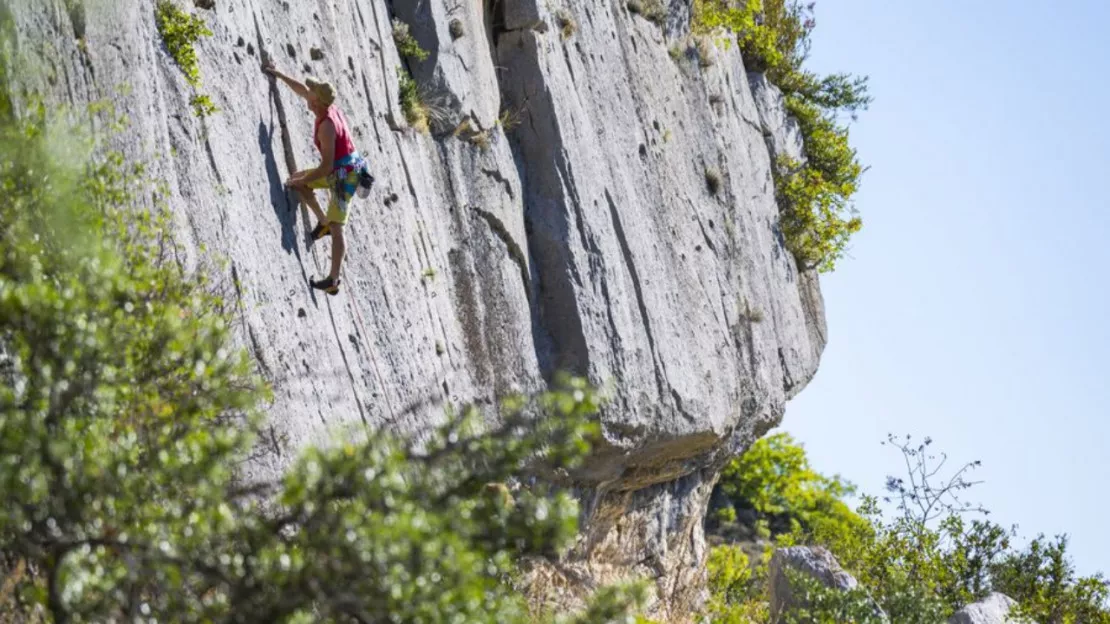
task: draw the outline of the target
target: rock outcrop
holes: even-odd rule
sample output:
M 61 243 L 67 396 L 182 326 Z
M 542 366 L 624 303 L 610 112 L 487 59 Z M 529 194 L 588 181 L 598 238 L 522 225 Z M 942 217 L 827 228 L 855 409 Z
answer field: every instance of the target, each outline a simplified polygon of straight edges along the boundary
M 769 566 L 769 580 L 768 584 L 770 613 L 772 622 L 779 622 L 783 613 L 806 606 L 805 601 L 798 597 L 787 571 L 790 570 L 815 579 L 824 586 L 839 591 L 848 591 L 858 589 L 859 582 L 850 574 L 842 569 L 839 563 L 829 551 L 820 547 L 795 546 L 776 550 L 773 554 Z M 888 620 L 876 603 L 874 610 L 875 620 L 884 621 Z
M 1018 605 L 1014 600 L 1003 594 L 996 592 L 991 594 L 984 599 L 966 606 L 951 616 L 948 620 L 948 624 L 1019 624 L 1036 624 L 1028 620 L 1012 618 L 1009 613 Z
M 16 25 L 19 55 L 43 69 L 20 78 L 53 105 L 83 106 L 109 99 L 129 124 L 113 144 L 166 184 L 187 267 L 224 257 L 238 308 L 240 337 L 275 390 L 266 445 L 245 469 L 249 478 L 278 475 L 298 446 L 326 441 L 337 426 L 353 423 L 419 434 L 443 417 L 444 406 L 541 389 L 559 369 L 581 374 L 611 390 L 602 418 L 606 443 L 576 478 L 583 503 L 583 540 L 571 559 L 592 582 L 632 574 L 657 579 L 661 602 L 681 613 L 700 601 L 705 550 L 700 521 L 720 465 L 781 419 L 786 401 L 803 388 L 816 372 L 826 333 L 817 279 L 799 272 L 779 233 L 771 167 L 777 153 L 798 153 L 798 138 L 772 85 L 746 72 L 736 46 L 715 50 L 710 67 L 667 49 L 689 47 L 687 3 L 673 0 L 663 28 L 629 12 L 618 0 L 434 0 L 217 0 L 209 11 L 174 1 L 204 17 L 214 34 L 196 45 L 206 93 L 220 112 L 197 119 L 188 104 L 194 93 L 160 41 L 151 0 L 0 0 Z M 379 182 L 371 198 L 357 204 L 350 223 L 343 292 L 337 298 L 315 295 L 305 281 L 327 271 L 327 247 L 308 245 L 309 217 L 282 185 L 289 172 L 315 164 L 311 116 L 294 95 L 258 71 L 263 53 L 287 71 L 329 79 Z M 414 75 L 432 112 L 429 136 L 407 129 L 398 99 L 398 70 Z M 422 61 L 400 58 L 391 37 L 393 19 L 404 21 L 430 56 Z M 564 39 L 557 22 L 570 15 L 576 31 Z M 452 133 L 466 119 L 470 132 Z

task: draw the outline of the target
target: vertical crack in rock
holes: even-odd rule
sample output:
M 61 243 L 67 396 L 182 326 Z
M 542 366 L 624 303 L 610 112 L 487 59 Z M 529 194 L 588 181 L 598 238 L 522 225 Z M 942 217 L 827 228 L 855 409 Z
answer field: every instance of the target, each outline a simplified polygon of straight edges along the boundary
M 607 201 L 612 222 L 632 283 L 639 311 L 644 325 L 644 329 L 652 355 L 653 365 L 655 373 L 659 399 L 663 400 L 668 394 L 666 390 L 665 372 L 658 354 L 655 338 L 652 331 L 651 321 L 645 301 L 640 277 L 637 271 L 634 258 L 619 216 L 618 210 L 607 188 L 604 194 Z
M 477 207 L 471 207 L 475 212 L 484 219 L 494 233 L 506 246 L 509 255 L 513 262 L 518 266 L 524 290 L 530 303 L 532 302 L 532 290 L 527 261 L 520 247 L 514 240 L 502 221 L 490 212 Z
M 369 425 L 366 412 L 362 402 L 359 397 L 356 377 L 352 369 L 348 359 L 347 354 L 342 342 L 330 301 L 327 301 L 326 306 L 334 335 L 337 349 L 338 349 L 349 379 L 352 394 L 361 419 L 364 425 Z

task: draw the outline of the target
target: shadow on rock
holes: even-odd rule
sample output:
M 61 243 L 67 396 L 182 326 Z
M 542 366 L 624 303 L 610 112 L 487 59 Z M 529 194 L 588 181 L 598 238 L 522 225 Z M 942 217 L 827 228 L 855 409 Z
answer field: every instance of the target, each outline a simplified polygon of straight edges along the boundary
M 296 214 L 293 204 L 289 201 L 279 169 L 272 149 L 273 130 L 268 128 L 264 122 L 260 121 L 258 131 L 258 141 L 260 150 L 265 158 L 266 173 L 270 187 L 270 202 L 277 218 L 282 227 L 282 248 L 287 252 L 292 252 L 301 258 L 296 244 L 295 227 Z

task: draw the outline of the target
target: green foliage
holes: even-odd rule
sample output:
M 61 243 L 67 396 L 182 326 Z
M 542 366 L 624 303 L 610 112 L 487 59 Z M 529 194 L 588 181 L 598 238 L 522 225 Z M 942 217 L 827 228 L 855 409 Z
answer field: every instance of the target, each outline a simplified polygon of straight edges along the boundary
M 709 582 L 709 589 L 713 595 L 723 597 L 729 600 L 742 600 L 748 596 L 748 589 L 752 579 L 752 572 L 749 559 L 740 547 L 735 545 L 723 545 L 713 548 L 710 552 L 707 563 L 707 567 Z
M 851 238 L 863 225 L 850 200 L 857 191 L 863 169 L 848 141 L 848 129 L 836 121 L 841 113 L 853 116 L 870 105 L 866 78 L 841 73 L 820 77 L 802 68 L 810 50 L 810 36 L 814 27 L 813 4 L 794 0 L 694 0 L 694 31 L 709 33 L 723 30 L 736 34 L 748 69 L 764 72 L 785 93 L 788 111 L 798 120 L 805 147 L 804 162 L 782 157 L 776 164 L 776 192 L 781 211 L 781 228 L 787 245 L 803 268 L 830 272 L 844 255 Z
M 794 599 L 800 605 L 784 614 L 784 624 L 885 624 L 888 620 L 884 619 L 875 602 L 865 589 L 859 587 L 845 591 L 829 588 L 816 579 L 788 567 L 784 571 Z M 891 619 L 895 622 L 909 624 L 912 620 Z M 942 620 L 922 620 L 935 624 Z
M 202 118 L 209 116 L 219 111 L 208 95 L 199 94 L 190 99 L 190 103 L 196 116 Z
M 776 185 L 776 197 L 780 206 L 780 224 L 786 244 L 803 269 L 816 269 L 823 272 L 831 271 L 846 252 L 851 236 L 862 228 L 862 221 L 849 202 L 850 194 L 856 191 L 856 181 L 839 187 L 827 181 L 817 169 L 784 157 L 777 162 Z
M 811 530 L 817 525 L 861 525 L 862 521 L 841 499 L 854 493 L 854 486 L 838 477 L 825 477 L 812 469 L 803 450 L 788 433 L 780 433 L 757 440 L 746 453 L 728 463 L 722 472 L 718 486 L 737 508 L 755 510 L 758 519 L 767 520 L 780 533 L 796 529 Z
M 979 462 L 970 462 L 945 479 L 931 462 L 930 439 L 919 445 L 895 444 L 906 456 L 909 473 L 905 479 L 888 478 L 888 489 L 898 503 L 899 513 L 889 520 L 880 511 L 878 499 L 866 496 L 856 511 L 850 511 L 842 500 L 853 491 L 850 485 L 814 472 L 801 448 L 783 433 L 758 441 L 746 454 L 728 465 L 719 482 L 720 490 L 740 509 L 754 510 L 756 521 L 769 519 L 776 528 L 775 546 L 818 545 L 829 549 L 843 566 L 856 577 L 865 593 L 834 592 L 804 577 L 790 581 L 806 597 L 809 606 L 786 615 L 787 622 L 872 622 L 872 604 L 878 604 L 893 623 L 936 624 L 963 606 L 998 590 L 1019 601 L 1020 613 L 1042 623 L 1110 623 L 1110 586 L 1101 575 L 1078 576 L 1066 552 L 1066 537 L 1050 542 L 1039 536 L 1023 549 L 1013 548 L 1013 531 L 982 519 L 965 519 L 963 514 L 980 510 L 952 495 L 974 485 L 962 476 Z M 765 610 L 766 572 L 759 567 L 743 572 L 737 547 L 725 544 L 711 550 L 709 566 L 711 596 L 709 610 L 715 622 L 768 622 Z
M 1041 623 L 1058 624 L 1110 624 L 1110 585 L 1101 574 L 1084 577 L 1077 575 L 1072 562 L 1066 552 L 1068 540 L 1066 536 L 1058 536 L 1050 542 L 1042 535 L 1034 539 L 1023 551 L 1006 553 L 991 569 L 995 588 L 1019 602 L 1019 614 Z
M 768 614 L 768 607 L 765 601 L 761 599 L 766 579 L 766 567 L 765 562 L 753 567 L 747 555 L 736 545 L 725 544 L 713 547 L 710 551 L 707 562 L 708 584 L 710 595 L 708 611 L 713 622 L 723 624 L 743 624 L 766 621 Z
M 168 52 L 184 73 L 190 85 L 199 87 L 201 78 L 199 64 L 195 48 L 196 42 L 203 36 L 209 36 L 213 34 L 202 17 L 191 15 L 179 8 L 171 0 L 160 0 L 156 6 L 156 17 L 159 32 Z
M 543 485 L 510 488 L 522 473 L 575 468 L 598 433 L 596 394 L 580 380 L 562 380 L 556 392 L 505 402 L 496 430 L 475 409 L 464 410 L 418 444 L 390 434 L 352 431 L 325 449 L 307 449 L 279 482 L 240 483 L 234 476 L 250 451 L 268 392 L 231 336 L 231 312 L 202 275 L 185 275 L 176 263 L 165 213 L 150 213 L 142 170 L 113 155 L 88 162 L 72 129 L 48 118 L 40 105 L 24 120 L 6 114 L 0 130 L 0 183 L 8 198 L 0 210 L 0 404 L 0 551 L 16 572 L 4 581 L 14 614 L 61 622 L 150 621 L 197 622 L 528 621 L 526 603 L 509 581 L 518 557 L 558 555 L 576 534 L 577 505 L 567 493 Z M 585 614 L 559 621 L 618 622 L 641 596 L 637 592 L 615 587 L 601 592 Z
M 393 27 L 393 38 L 399 53 L 402 57 L 412 58 L 418 61 L 425 61 L 429 56 L 429 52 L 421 47 L 411 32 L 410 25 L 397 19 L 394 19 L 392 23 Z
M 169 54 L 180 68 L 191 86 L 199 89 L 201 82 L 201 74 L 195 47 L 196 42 L 203 36 L 213 36 L 202 17 L 189 14 L 178 7 L 170 0 L 159 0 L 155 11 L 158 30 Z M 212 114 L 218 111 L 207 95 L 197 94 L 189 101 L 197 117 L 204 117 Z
M 397 71 L 399 80 L 399 100 L 402 111 L 409 125 L 419 132 L 427 132 L 429 128 L 429 112 L 421 96 L 420 90 L 415 80 L 399 67 Z
M 838 124 L 835 116 L 802 95 L 791 94 L 786 97 L 787 110 L 797 119 L 804 140 L 805 164 L 784 157 L 779 160 L 776 169 L 776 190 L 781 209 L 781 225 L 787 245 L 804 268 L 830 271 L 844 254 L 851 236 L 860 230 L 862 223 L 850 201 L 858 189 L 859 179 L 863 172 L 855 151 L 850 145 L 848 129 Z M 866 106 L 855 96 L 850 96 L 849 101 L 841 103 L 846 107 Z M 816 97 L 831 99 L 833 95 L 818 88 Z

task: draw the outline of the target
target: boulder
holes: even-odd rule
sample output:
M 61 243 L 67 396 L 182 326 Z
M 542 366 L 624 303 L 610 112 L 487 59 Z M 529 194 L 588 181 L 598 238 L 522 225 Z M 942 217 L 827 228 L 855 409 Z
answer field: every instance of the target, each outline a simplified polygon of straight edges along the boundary
M 788 568 L 817 580 L 824 586 L 842 591 L 856 590 L 859 586 L 858 581 L 841 567 L 839 563 L 828 550 L 820 547 L 795 546 L 776 550 L 771 559 L 769 574 L 769 598 L 772 622 L 778 622 L 782 614 L 791 610 L 806 606 L 796 594 L 787 573 Z M 888 621 L 878 605 L 874 605 L 876 618 L 881 621 Z
M 1016 624 L 1020 622 L 1024 624 L 1035 624 L 1027 620 L 1021 620 L 1010 617 L 1010 613 L 1017 605 L 1016 601 L 1001 593 L 996 592 L 979 601 L 966 606 L 951 616 L 948 620 L 948 624 Z

